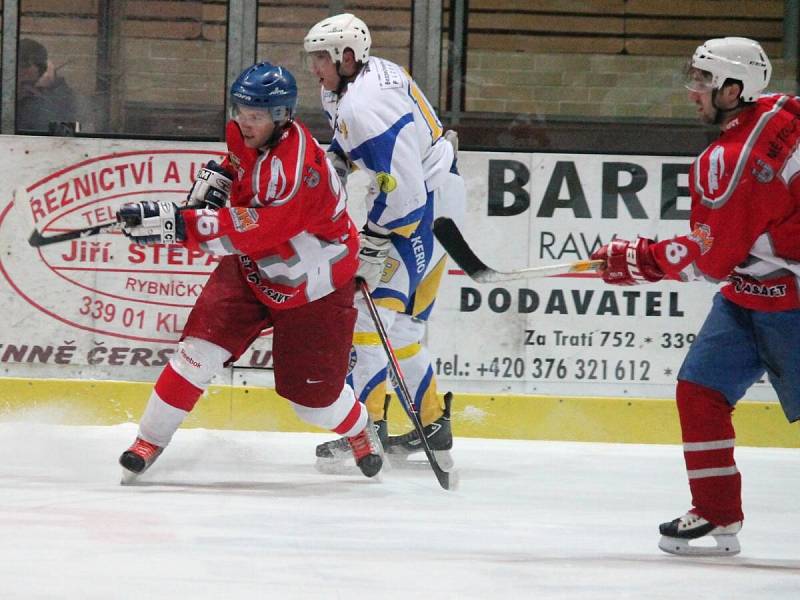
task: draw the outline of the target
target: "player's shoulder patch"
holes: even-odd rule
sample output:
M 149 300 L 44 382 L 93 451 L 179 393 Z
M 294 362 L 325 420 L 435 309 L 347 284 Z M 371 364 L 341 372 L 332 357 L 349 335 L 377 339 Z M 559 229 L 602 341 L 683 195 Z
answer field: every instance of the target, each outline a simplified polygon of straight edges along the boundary
M 232 207 L 230 211 L 233 226 L 236 231 L 242 233 L 250 230 L 258 226 L 258 222 L 259 218 L 258 213 L 255 209 L 244 207 Z
M 687 237 L 694 242 L 695 242 L 700 250 L 700 254 L 703 255 L 709 251 L 713 245 L 714 238 L 712 234 L 711 227 L 702 223 L 697 223 L 694 229 Z
M 303 180 L 307 187 L 312 188 L 316 188 L 320 181 L 320 172 L 312 167 L 310 166 L 306 166 L 303 175 Z
M 722 139 L 709 146 L 697 159 L 694 166 L 694 179 L 692 183 L 702 203 L 711 208 L 720 208 L 729 200 L 740 185 L 744 183 L 768 183 L 774 179 L 775 161 L 779 154 L 776 139 L 780 138 L 784 130 L 782 118 L 776 118 L 790 98 L 786 96 L 761 98 L 754 109 L 752 125 L 733 129 L 739 125 L 741 116 L 733 120 L 725 129 L 729 139 Z
M 402 70 L 398 65 L 382 59 L 375 58 L 370 60 L 370 67 L 376 78 L 379 89 L 394 89 L 403 87 L 405 81 L 405 77 Z
M 736 143 L 723 143 L 717 142 L 708 147 L 698 158 L 695 163 L 693 184 L 703 203 L 712 208 L 718 208 L 724 204 L 733 192 L 740 180 L 749 152 L 745 152 L 743 145 Z
M 346 94 L 342 99 L 338 107 L 336 118 L 333 125 L 339 137 L 345 139 L 350 139 L 350 132 L 352 128 L 358 129 L 367 125 L 372 117 L 368 118 L 365 115 L 373 115 L 376 108 L 376 103 L 373 95 L 365 94 Z

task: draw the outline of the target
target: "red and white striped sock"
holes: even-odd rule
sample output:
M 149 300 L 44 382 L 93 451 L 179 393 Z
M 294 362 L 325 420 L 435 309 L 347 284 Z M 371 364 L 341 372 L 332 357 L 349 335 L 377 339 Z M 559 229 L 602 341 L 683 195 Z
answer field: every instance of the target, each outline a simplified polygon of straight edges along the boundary
M 176 371 L 169 362 L 164 368 L 155 384 L 154 389 L 155 393 L 166 403 L 174 407 L 187 412 L 191 411 L 202 394 L 204 390 L 193 384 Z
M 356 399 L 352 388 L 345 383 L 338 397 L 330 405 L 320 406 L 316 402 L 314 406 L 301 405 L 289 399 L 293 408 L 298 416 L 308 423 L 331 430 L 345 437 L 353 436 L 363 431 L 368 421 L 368 415 L 366 407 Z
M 139 435 L 148 442 L 164 447 L 169 443 L 175 432 L 201 396 L 204 390 L 195 386 L 182 376 L 168 363 L 162 371 L 154 387 L 139 425 Z
M 342 421 L 332 429 L 341 436 L 350 437 L 363 431 L 366 425 L 368 416 L 367 409 L 363 403 L 355 401 L 351 409 Z
M 741 477 L 734 459 L 735 433 L 731 417 L 733 409 L 727 402 L 723 394 L 715 390 L 690 382 L 679 380 L 677 387 L 677 404 L 682 432 L 684 455 L 692 498 L 695 513 L 718 526 L 724 526 L 743 519 L 741 500 Z

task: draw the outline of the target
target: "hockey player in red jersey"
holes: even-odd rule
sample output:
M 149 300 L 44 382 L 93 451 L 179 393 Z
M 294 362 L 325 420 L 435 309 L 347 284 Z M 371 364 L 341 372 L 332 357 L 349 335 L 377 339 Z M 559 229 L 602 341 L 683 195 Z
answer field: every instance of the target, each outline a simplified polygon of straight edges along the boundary
M 346 379 L 356 313 L 354 306 L 355 277 L 359 248 L 357 231 L 346 210 L 346 193 L 324 151 L 301 122 L 294 118 L 298 90 L 292 73 L 281 67 L 261 62 L 244 71 L 229 89 L 233 115 L 226 129 L 228 155 L 221 165 L 210 163 L 200 173 L 185 208 L 166 202 L 142 202 L 123 205 L 117 215 L 126 235 L 138 244 L 176 243 L 222 257 L 190 313 L 176 352 L 159 376 L 142 417 L 136 442 L 120 456 L 124 483 L 147 469 L 162 451 L 217 372 L 237 359 L 264 329 L 273 327 L 273 354 L 276 391 L 290 401 L 300 419 L 335 432 L 347 439 L 360 470 L 370 478 L 378 473 L 382 465 L 382 448 L 363 404 L 358 402 Z
M 734 459 L 735 434 L 730 417 L 736 404 L 751 385 L 766 373 L 789 422 L 800 420 L 800 180 L 800 98 L 783 95 L 760 95 L 769 82 L 772 67 L 760 44 L 747 38 L 732 37 L 709 40 L 697 48 L 687 71 L 688 95 L 703 122 L 719 125 L 721 136 L 694 161 L 689 176 L 692 203 L 689 234 L 656 242 L 642 238 L 630 242 L 618 238 L 595 252 L 591 258 L 606 260 L 603 278 L 609 284 L 628 285 L 670 279 L 683 281 L 702 279 L 725 283 L 715 297 L 711 309 L 678 374 L 677 397 L 685 460 L 693 507 L 684 515 L 660 526 L 660 549 L 675 554 L 735 554 L 740 550 L 737 535 L 742 525 L 741 478 Z M 717 547 L 692 546 L 690 540 L 713 535 Z

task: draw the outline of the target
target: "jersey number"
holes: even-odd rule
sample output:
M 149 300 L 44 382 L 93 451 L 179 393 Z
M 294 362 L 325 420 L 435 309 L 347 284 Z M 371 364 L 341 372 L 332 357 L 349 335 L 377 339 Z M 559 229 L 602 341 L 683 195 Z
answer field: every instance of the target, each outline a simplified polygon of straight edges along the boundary
M 434 111 L 427 100 L 424 95 L 415 82 L 411 79 L 410 84 L 410 94 L 431 131 L 432 142 L 434 142 L 442 135 L 443 129 L 441 124 L 437 118 Z
M 668 244 L 665 251 L 666 259 L 672 264 L 677 264 L 681 262 L 683 258 L 687 256 L 688 252 L 688 249 L 684 244 L 673 242 Z

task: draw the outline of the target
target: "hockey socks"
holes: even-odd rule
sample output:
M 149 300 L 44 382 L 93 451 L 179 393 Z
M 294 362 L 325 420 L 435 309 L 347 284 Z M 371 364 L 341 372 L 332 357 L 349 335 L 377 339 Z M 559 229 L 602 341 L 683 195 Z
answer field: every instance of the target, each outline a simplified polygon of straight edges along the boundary
M 679 380 L 677 388 L 677 403 L 682 433 L 684 455 L 692 498 L 693 506 L 692 512 L 717 526 L 724 526 L 743 520 L 741 501 L 741 479 L 734 458 L 735 434 L 731 417 L 733 409 L 720 392 L 691 382 Z
M 139 433 L 142 438 L 163 448 L 168 445 L 175 432 L 201 396 L 204 390 L 193 385 L 183 377 L 168 363 L 164 368 L 155 385 L 139 425 Z

